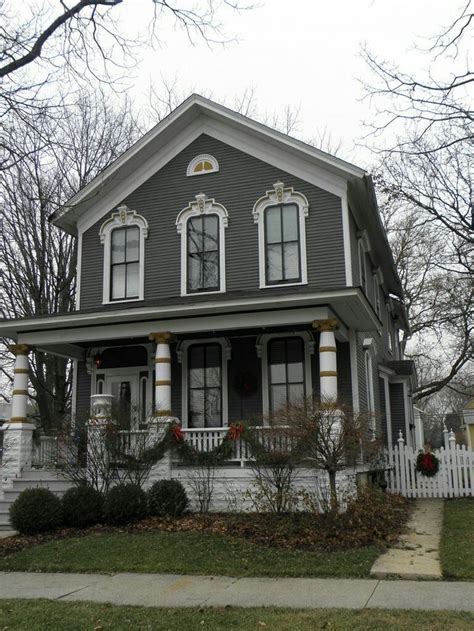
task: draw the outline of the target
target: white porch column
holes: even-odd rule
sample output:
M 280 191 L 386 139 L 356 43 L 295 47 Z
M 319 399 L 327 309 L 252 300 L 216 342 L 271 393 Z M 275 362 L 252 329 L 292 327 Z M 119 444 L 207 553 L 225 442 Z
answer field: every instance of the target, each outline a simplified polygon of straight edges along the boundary
M 3 431 L 3 445 L 2 482 L 7 483 L 20 475 L 23 468 L 31 463 L 33 444 L 32 438 L 35 425 L 27 421 L 28 389 L 28 375 L 29 371 L 28 358 L 29 346 L 21 344 L 9 345 L 9 350 L 15 355 L 14 382 L 13 387 L 11 417 Z
M 325 403 L 336 402 L 338 398 L 337 373 L 337 352 L 335 336 L 335 332 L 338 327 L 338 321 L 335 319 L 327 319 L 325 320 L 316 320 L 312 322 L 313 327 L 320 332 L 319 352 L 320 386 L 320 396 L 321 402 Z
M 173 334 L 169 332 L 151 333 L 148 337 L 156 342 L 155 365 L 155 405 L 154 416 L 173 417 L 171 407 L 171 364 L 170 343 L 173 338 Z

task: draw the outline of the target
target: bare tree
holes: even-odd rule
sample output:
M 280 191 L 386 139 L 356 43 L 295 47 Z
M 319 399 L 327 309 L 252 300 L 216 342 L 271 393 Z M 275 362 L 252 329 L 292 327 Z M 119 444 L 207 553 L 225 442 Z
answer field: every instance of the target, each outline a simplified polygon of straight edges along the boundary
M 474 19 L 470 0 L 442 32 L 429 40 L 428 46 L 417 51 L 427 59 L 426 70 L 420 69 L 415 74 L 405 72 L 394 64 L 379 59 L 366 49 L 363 53 L 374 80 L 364 88 L 376 108 L 376 115 L 369 125 L 372 147 L 380 159 L 378 183 L 382 210 L 404 289 L 413 335 L 406 352 L 416 361 L 420 382 L 416 395 L 418 400 L 425 399 L 454 383 L 470 392 L 474 386 L 472 379 L 465 379 L 473 360 L 474 210 L 472 171 L 474 160 L 474 111 L 472 107 L 472 89 L 474 76 L 470 68 L 469 45 Z
M 74 108 L 68 109 L 61 121 L 52 121 L 48 116 L 37 119 L 37 130 L 28 125 L 16 127 L 9 144 L 25 149 L 23 161 L 0 173 L 3 202 L 0 211 L 2 229 L 0 237 L 0 314 L 6 318 L 32 317 L 73 311 L 75 296 L 76 246 L 74 238 L 49 223 L 48 217 L 83 185 L 97 174 L 131 144 L 138 136 L 138 127 L 128 102 L 119 108 L 113 108 L 101 92 L 96 95 L 82 94 Z M 34 390 L 32 397 L 36 402 L 43 426 L 47 429 L 59 426 L 69 408 L 71 377 L 68 360 L 35 350 L 32 354 L 30 379 Z M 4 344 L 1 354 L 3 375 L 12 382 L 12 360 Z M 48 145 L 44 146 L 43 137 L 49 137 Z

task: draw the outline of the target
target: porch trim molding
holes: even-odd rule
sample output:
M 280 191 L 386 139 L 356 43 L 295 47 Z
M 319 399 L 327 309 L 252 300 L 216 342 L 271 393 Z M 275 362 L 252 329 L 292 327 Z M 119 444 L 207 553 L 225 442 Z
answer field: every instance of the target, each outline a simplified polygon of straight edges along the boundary
M 207 344 L 216 343 L 221 346 L 221 355 L 222 411 L 222 427 L 228 427 L 228 362 L 231 357 L 231 344 L 229 339 L 225 337 L 205 338 L 197 338 L 199 337 L 188 340 L 184 340 L 178 343 L 177 350 L 177 355 L 178 361 L 181 365 L 181 399 L 182 403 L 181 418 L 181 424 L 183 428 L 188 429 L 188 351 L 189 347 L 195 344 Z

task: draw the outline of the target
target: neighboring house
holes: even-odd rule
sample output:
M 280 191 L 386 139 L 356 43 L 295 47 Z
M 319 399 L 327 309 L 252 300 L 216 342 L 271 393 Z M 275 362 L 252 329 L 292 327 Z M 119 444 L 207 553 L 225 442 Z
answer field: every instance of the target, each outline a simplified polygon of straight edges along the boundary
M 415 378 L 413 362 L 404 360 L 398 330 L 408 328 L 400 283 L 381 220 L 370 175 L 362 169 L 265 126 L 202 97 L 193 94 L 52 216 L 53 223 L 78 238 L 77 312 L 67 314 L 0 322 L 0 334 L 17 342 L 17 369 L 22 371 L 29 346 L 74 359 L 73 411 L 77 420 L 89 416 L 91 395 L 109 393 L 129 408 L 134 428 L 145 426 L 151 416 L 177 418 L 185 429 L 198 431 L 225 427 L 234 421 L 263 419 L 275 410 L 311 394 L 336 399 L 358 411 L 372 415 L 374 427 L 391 446 L 402 432 L 407 444 L 415 446 L 415 426 L 411 395 Z M 25 375 L 19 372 L 12 421 L 24 422 Z

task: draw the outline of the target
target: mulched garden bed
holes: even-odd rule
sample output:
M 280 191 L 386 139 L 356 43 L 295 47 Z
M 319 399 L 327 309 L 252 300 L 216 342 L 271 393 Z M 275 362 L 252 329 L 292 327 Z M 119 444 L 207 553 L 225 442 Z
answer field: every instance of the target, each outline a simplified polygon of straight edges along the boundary
M 123 532 L 137 533 L 158 530 L 170 532 L 199 531 L 243 538 L 257 544 L 289 549 L 318 550 L 341 550 L 373 544 L 387 545 L 394 541 L 403 529 L 410 512 L 410 502 L 401 496 L 368 490 L 360 492 L 358 499 L 349 503 L 347 512 L 335 515 L 327 514 L 297 513 L 281 515 L 264 513 L 231 513 L 189 514 L 179 518 L 165 518 L 151 517 L 125 527 L 116 527 L 100 525 L 85 529 L 64 528 L 51 532 L 32 536 L 20 535 L 0 540 L 0 558 L 9 555 L 26 548 L 53 540 L 96 534 Z

